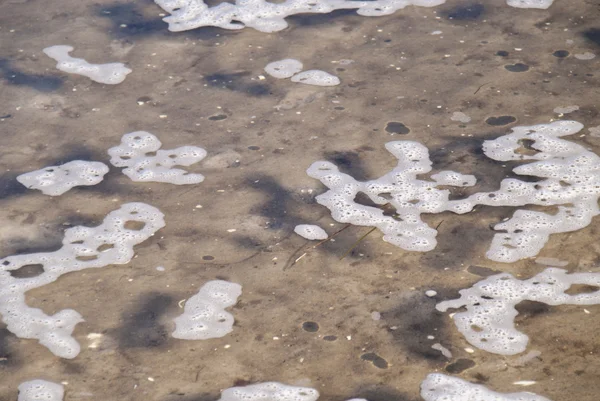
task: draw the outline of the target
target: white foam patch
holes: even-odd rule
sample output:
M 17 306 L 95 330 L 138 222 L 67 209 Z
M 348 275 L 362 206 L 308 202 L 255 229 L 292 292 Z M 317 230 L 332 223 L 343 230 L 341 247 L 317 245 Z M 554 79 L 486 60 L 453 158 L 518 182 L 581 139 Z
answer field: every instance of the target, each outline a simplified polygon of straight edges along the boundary
M 593 53 L 589 52 L 586 52 L 578 54 L 574 54 L 575 59 L 584 60 L 591 60 L 595 58 L 597 56 Z
M 303 70 L 303 64 L 299 60 L 293 59 L 285 59 L 269 63 L 264 69 L 266 73 L 276 78 L 281 79 L 289 78 Z
M 491 246 L 486 255 L 491 260 L 508 263 L 537 255 L 552 234 L 578 230 L 590 224 L 593 217 L 599 214 L 598 201 L 600 197 L 600 157 L 582 146 L 560 138 L 578 132 L 584 127 L 576 121 L 557 121 L 550 124 L 516 127 L 508 134 L 484 143 L 483 148 L 485 155 L 497 161 L 522 160 L 535 161 L 512 169 L 517 174 L 542 178 L 536 182 L 522 181 L 514 178 L 504 179 L 498 191 L 473 194 L 465 199 L 449 201 L 449 191 L 437 188 L 436 185 L 468 186 L 475 184 L 475 177 L 450 171 L 441 172 L 432 176 L 435 182 L 418 179 L 417 175 L 431 172 L 431 163 L 427 148 L 417 142 L 399 141 L 386 143 L 386 148 L 398 158 L 398 164 L 391 172 L 375 180 L 360 182 L 341 172 L 331 162 L 321 161 L 313 163 L 307 171 L 308 175 L 321 181 L 330 190 L 316 197 L 318 203 L 329 208 L 334 219 L 339 222 L 379 228 L 384 234 L 384 240 L 409 251 L 429 251 L 435 247 L 437 232 L 422 221 L 420 214 L 450 211 L 459 214 L 470 212 L 477 205 L 500 206 L 521 206 L 525 205 L 558 206 L 558 213 L 554 214 L 518 209 L 512 217 L 496 225 L 494 229 L 501 232 L 494 236 Z M 377 205 L 391 204 L 396 210 L 396 217 L 385 216 L 380 208 L 362 205 L 354 201 L 358 193 L 364 193 Z
M 321 181 L 330 190 L 316 197 L 318 203 L 330 209 L 333 219 L 339 222 L 363 226 L 376 227 L 384 233 L 383 240 L 407 250 L 426 252 L 435 248 L 437 231 L 422 221 L 420 217 L 421 213 L 437 213 L 448 210 L 449 191 L 436 188 L 436 182 L 418 179 L 417 175 L 429 173 L 432 165 L 427 148 L 417 142 L 409 141 L 394 141 L 386 144 L 386 149 L 398 159 L 397 166 L 389 173 L 377 179 L 364 182 L 359 182 L 352 177 L 339 171 L 336 165 L 326 161 L 319 161 L 312 164 L 307 171 L 308 175 Z M 380 205 L 391 204 L 396 210 L 397 217 L 384 215 L 382 209 L 356 203 L 355 198 L 360 193 L 367 195 L 373 203 Z M 451 172 L 445 172 L 436 176 L 448 186 L 450 180 L 463 186 L 474 182 L 474 177 Z
M 512 7 L 521 8 L 547 9 L 553 4 L 554 0 L 506 0 L 507 4 Z
M 453 112 L 452 116 L 449 118 L 453 121 L 459 121 L 457 122 L 467 123 L 471 121 L 471 117 L 466 114 L 462 112 Z
M 64 164 L 60 166 L 52 166 L 17 176 L 16 180 L 29 189 L 36 189 L 47 195 L 54 196 L 59 196 L 76 186 L 88 186 L 95 185 L 101 182 L 104 176 L 109 170 L 107 166 L 100 162 L 93 162 L 76 160 Z
M 18 387 L 19 392 L 18 397 L 18 401 L 63 401 L 64 393 L 64 387 L 60 384 L 55 383 L 45 380 L 37 379 L 21 383 Z
M 131 261 L 134 255 L 133 247 L 151 237 L 156 231 L 164 226 L 163 214 L 156 208 L 143 203 L 127 203 L 108 214 L 100 225 L 96 227 L 77 226 L 66 229 L 62 247 L 57 251 L 10 256 L 0 260 L 0 314 L 9 331 L 21 338 L 36 339 L 54 354 L 63 358 L 73 358 L 80 353 L 80 345 L 71 335 L 76 324 L 84 320 L 79 313 L 71 309 L 62 310 L 52 316 L 46 315 L 41 309 L 28 307 L 25 302 L 25 292 L 52 283 L 64 274 L 89 268 L 98 268 L 113 264 L 125 264 Z M 10 273 L 28 265 L 40 265 L 44 271 L 35 277 L 15 278 Z
M 459 291 L 461 298 L 441 302 L 435 307 L 441 312 L 466 306 L 466 311 L 455 313 L 452 317 L 458 329 L 472 345 L 489 352 L 505 355 L 513 355 L 525 351 L 529 340 L 528 336 L 515 329 L 514 319 L 518 313 L 515 306 L 525 300 L 545 303 L 549 305 L 591 305 L 600 304 L 600 291 L 570 295 L 565 292 L 574 285 L 600 286 L 600 273 L 579 273 L 567 274 L 566 270 L 555 268 L 549 268 L 528 280 L 519 280 L 507 273 L 491 276 L 477 283 L 470 288 Z
M 432 373 L 427 376 L 425 380 L 421 383 L 421 397 L 426 401 L 527 401 L 551 401 L 548 399 L 530 392 L 506 393 L 500 393 L 490 390 L 482 385 L 472 383 L 459 378 L 449 376 L 437 373 Z
M 274 32 L 284 30 L 288 25 L 285 18 L 292 15 L 310 13 L 324 14 L 343 9 L 356 9 L 358 14 L 364 16 L 381 16 L 391 14 L 410 5 L 426 7 L 433 7 L 443 4 L 446 0 L 384 0 L 364 1 L 342 0 L 287 0 L 280 3 L 275 3 L 265 0 L 252 0 L 238 1 L 234 4 L 223 2 L 211 8 L 203 0 L 155 0 L 155 3 L 172 15 L 162 19 L 169 24 L 169 30 L 174 32 L 189 30 L 206 26 L 214 26 L 222 28 L 235 30 L 250 27 L 262 32 Z
M 575 105 L 570 105 L 572 106 L 560 106 L 553 109 L 554 113 L 561 114 L 566 114 L 571 113 L 575 111 L 579 110 L 579 106 Z
M 121 63 L 92 64 L 83 59 L 72 57 L 68 54 L 74 50 L 73 46 L 60 45 L 56 45 L 43 49 L 44 53 L 58 62 L 56 68 L 65 72 L 85 76 L 96 82 L 113 85 L 123 82 L 128 74 L 133 71 L 126 67 Z
M 302 225 L 297 225 L 294 229 L 295 233 L 309 240 L 324 240 L 328 238 L 328 234 L 320 226 L 314 225 L 300 224 Z
M 108 153 L 111 157 L 110 162 L 117 167 L 126 167 L 122 172 L 134 181 L 141 182 L 162 182 L 180 185 L 201 183 L 205 177 L 200 174 L 192 174 L 182 169 L 174 168 L 174 166 L 189 166 L 203 160 L 206 156 L 206 151 L 202 148 L 194 146 L 184 146 L 171 150 L 161 150 L 162 143 L 153 134 L 143 131 L 137 131 L 123 135 L 120 145 L 109 149 Z
M 316 401 L 319 396 L 318 391 L 313 388 L 292 386 L 276 382 L 264 382 L 241 387 L 234 387 L 223 390 L 219 401 Z
M 220 338 L 233 331 L 234 317 L 224 309 L 234 305 L 241 294 L 243 288 L 238 284 L 220 280 L 215 280 L 205 283 L 197 294 L 187 300 L 184 307 L 184 313 L 180 316 L 174 319 L 176 328 L 172 335 L 174 338 L 190 340 L 201 340 L 213 338 Z
M 335 86 L 340 84 L 339 78 L 335 76 L 324 71 L 318 70 L 307 70 L 294 75 L 291 79 L 292 82 L 300 83 L 317 86 Z

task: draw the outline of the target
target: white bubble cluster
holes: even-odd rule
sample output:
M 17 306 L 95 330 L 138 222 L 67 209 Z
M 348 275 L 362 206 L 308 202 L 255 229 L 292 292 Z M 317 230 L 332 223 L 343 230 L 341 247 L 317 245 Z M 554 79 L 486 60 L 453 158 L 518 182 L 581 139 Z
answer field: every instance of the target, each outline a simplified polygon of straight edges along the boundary
M 264 382 L 241 387 L 235 387 L 226 389 L 222 391 L 220 401 L 316 401 L 319 396 L 318 391 L 312 388 L 292 386 L 276 382 Z
M 52 316 L 46 315 L 41 309 L 28 307 L 25 301 L 25 292 L 52 283 L 64 274 L 89 268 L 98 268 L 113 264 L 127 264 L 134 256 L 133 246 L 145 241 L 165 225 L 162 213 L 154 207 L 143 203 L 127 203 L 107 215 L 101 225 L 94 227 L 76 226 L 66 230 L 62 247 L 57 251 L 10 256 L 0 260 L 0 314 L 9 331 L 21 338 L 36 339 L 54 354 L 63 358 L 73 358 L 80 353 L 80 345 L 71 335 L 76 324 L 84 320 L 79 313 L 71 309 L 62 310 Z M 35 277 L 21 278 L 13 277 L 11 273 L 23 267 L 32 265 L 42 266 L 43 272 Z
M 266 73 L 276 78 L 281 79 L 289 78 L 303 70 L 303 64 L 299 60 L 293 59 L 284 59 L 269 63 L 264 69 Z
M 133 71 L 126 67 L 121 63 L 92 64 L 83 59 L 71 57 L 69 53 L 75 49 L 71 46 L 63 45 L 56 45 L 43 49 L 44 53 L 58 62 L 56 68 L 65 72 L 85 76 L 96 82 L 113 85 L 123 82 L 128 74 Z
M 328 13 L 342 9 L 356 9 L 358 14 L 364 16 L 381 16 L 391 14 L 410 5 L 428 7 L 433 7 L 443 4 L 446 0 L 377 0 L 365 1 L 343 0 L 287 0 L 277 3 L 266 0 L 236 0 L 235 4 L 223 2 L 211 8 L 203 0 L 155 0 L 155 3 L 172 15 L 162 19 L 169 24 L 169 31 L 184 31 L 206 26 L 214 26 L 234 30 L 249 27 L 262 32 L 274 32 L 284 30 L 288 25 L 285 18 L 291 15 L 310 13 Z
M 37 189 L 50 196 L 59 196 L 76 186 L 88 186 L 95 185 L 102 181 L 104 176 L 109 170 L 105 163 L 76 160 L 64 164 L 59 166 L 52 166 L 17 176 L 17 180 L 26 187 L 30 189 Z
M 320 226 L 314 225 L 300 224 L 302 225 L 297 225 L 294 229 L 295 233 L 309 240 L 324 240 L 328 238 L 328 234 Z
M 549 268 L 528 280 L 519 280 L 507 273 L 491 276 L 477 283 L 473 287 L 459 291 L 460 298 L 441 302 L 435 307 L 441 312 L 466 306 L 466 311 L 456 313 L 452 317 L 458 329 L 472 345 L 489 352 L 505 355 L 513 355 L 525 351 L 529 340 L 528 336 L 515 329 L 514 320 L 518 313 L 514 306 L 524 300 L 540 302 L 550 305 L 591 305 L 600 304 L 600 291 L 570 295 L 566 291 L 574 285 L 600 286 L 600 273 L 579 273 L 567 274 L 566 270 L 555 268 Z
M 506 0 L 507 4 L 512 7 L 521 8 L 526 8 L 545 9 L 549 8 L 553 4 L 554 0 Z
M 220 280 L 213 280 L 204 284 L 197 294 L 187 300 L 184 307 L 184 313 L 180 316 L 174 319 L 176 328 L 172 335 L 174 338 L 190 340 L 202 340 L 212 338 L 220 338 L 233 331 L 234 317 L 224 309 L 234 305 L 241 294 L 243 288 L 238 284 Z
M 120 145 L 109 149 L 108 153 L 111 157 L 110 162 L 117 167 L 126 167 L 122 172 L 134 181 L 143 182 L 165 182 L 179 185 L 200 183 L 204 180 L 204 176 L 200 174 L 193 174 L 181 169 L 174 168 L 174 166 L 189 166 L 203 160 L 206 156 L 206 151 L 202 148 L 194 146 L 185 146 L 170 150 L 160 150 L 162 144 L 158 138 L 149 132 L 137 131 L 123 135 Z
M 506 393 L 500 393 L 490 390 L 482 385 L 472 383 L 459 378 L 449 376 L 437 373 L 432 373 L 427 376 L 425 380 L 421 383 L 421 397 L 426 401 L 550 401 L 549 399 L 530 392 Z
M 388 142 L 385 147 L 400 160 L 391 172 L 375 180 L 359 182 L 349 175 L 340 172 L 336 166 L 326 161 L 315 162 L 307 171 L 308 175 L 321 181 L 330 190 L 316 198 L 318 203 L 329 208 L 335 221 L 379 228 L 385 235 L 385 240 L 406 250 L 429 251 L 435 247 L 437 232 L 425 224 L 420 217 L 421 213 L 439 213 L 447 210 L 459 214 L 470 212 L 477 205 L 500 206 L 521 206 L 525 205 L 558 206 L 558 213 L 554 214 L 518 209 L 511 218 L 496 225 L 494 229 L 502 232 L 495 235 L 486 256 L 491 260 L 508 263 L 537 255 L 552 234 L 578 230 L 590 224 L 593 217 L 599 214 L 598 201 L 600 194 L 600 157 L 580 145 L 560 138 L 578 132 L 584 127 L 576 121 L 557 121 L 549 124 L 515 127 L 512 132 L 483 144 L 484 153 L 492 159 L 500 161 L 519 160 L 534 162 L 513 168 L 515 174 L 539 177 L 541 181 L 529 182 L 514 178 L 504 179 L 498 191 L 473 194 L 465 199 L 449 201 L 449 191 L 436 188 L 436 185 L 471 186 L 476 183 L 476 177 L 450 171 L 444 171 L 430 176 L 435 182 L 417 179 L 417 175 L 431 172 L 431 166 L 428 151 L 423 145 L 410 141 Z M 396 216 L 385 216 L 381 209 L 356 203 L 355 198 L 360 192 L 366 195 L 377 205 L 391 204 L 396 210 Z
M 384 233 L 384 240 L 406 250 L 419 251 L 428 251 L 435 248 L 437 231 L 430 227 L 420 219 L 421 213 L 438 213 L 448 209 L 449 190 L 436 188 L 437 182 L 418 179 L 417 175 L 430 172 L 432 163 L 427 148 L 419 143 L 411 141 L 394 141 L 386 144 L 386 149 L 398 159 L 397 166 L 389 173 L 377 179 L 364 182 L 359 182 L 352 177 L 339 171 L 336 165 L 326 161 L 319 161 L 312 164 L 307 171 L 308 175 L 321 181 L 330 190 L 316 197 L 318 203 L 329 208 L 333 217 L 337 222 L 376 227 Z M 475 182 L 475 177 L 447 171 L 436 175 L 436 178 L 446 185 L 468 186 Z M 354 198 L 360 193 L 367 195 L 372 202 L 378 205 L 391 204 L 396 210 L 396 216 L 385 216 L 382 209 L 357 203 Z
M 18 387 L 19 392 L 18 397 L 18 401 L 63 401 L 64 393 L 63 385 L 40 379 L 37 379 L 21 383 Z
M 321 70 L 307 70 L 294 75 L 291 79 L 292 82 L 300 83 L 317 86 L 335 86 L 340 84 L 340 79 L 337 77 L 331 74 Z

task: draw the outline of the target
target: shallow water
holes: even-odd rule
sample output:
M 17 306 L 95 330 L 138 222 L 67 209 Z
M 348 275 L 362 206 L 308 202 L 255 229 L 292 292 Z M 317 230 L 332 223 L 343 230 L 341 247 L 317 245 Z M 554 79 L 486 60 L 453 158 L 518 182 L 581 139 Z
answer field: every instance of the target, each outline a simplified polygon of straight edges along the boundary
M 450 169 L 477 176 L 477 186 L 454 190 L 455 197 L 496 189 L 515 164 L 495 162 L 482 154 L 481 141 L 504 135 L 512 126 L 538 124 L 561 118 L 578 120 L 587 128 L 569 138 L 600 155 L 600 138 L 589 135 L 588 128 L 600 125 L 599 59 L 579 60 L 574 54 L 600 53 L 600 8 L 589 0 L 558 0 L 547 11 L 510 8 L 501 0 L 478 2 L 452 1 L 435 8 L 409 7 L 387 17 L 367 18 L 350 11 L 290 17 L 290 28 L 270 35 L 249 29 L 234 32 L 213 28 L 171 34 L 158 15 L 164 11 L 150 2 L 49 2 L 10 0 L 0 3 L 0 128 L 0 218 L 0 256 L 59 249 L 65 228 L 77 225 L 95 225 L 124 202 L 143 201 L 163 211 L 167 226 L 137 248 L 132 263 L 67 274 L 52 284 L 27 293 L 27 303 L 50 314 L 72 307 L 86 318 L 73 332 L 83 351 L 73 360 L 58 359 L 36 341 L 19 339 L 0 325 L 0 400 L 16 400 L 18 383 L 36 378 L 66 383 L 66 400 L 97 400 L 216 401 L 222 388 L 272 380 L 316 388 L 324 401 L 363 397 L 371 401 L 419 401 L 419 385 L 429 372 L 445 372 L 502 392 L 531 391 L 555 401 L 596 401 L 600 393 L 597 306 L 552 306 L 522 302 L 517 327 L 531 338 L 526 354 L 508 357 L 464 349 L 470 346 L 447 315 L 434 310 L 436 302 L 457 297 L 457 291 L 478 281 L 492 269 L 528 279 L 546 268 L 530 259 L 511 264 L 494 263 L 484 256 L 494 233 L 489 227 L 514 213 L 515 208 L 480 207 L 463 217 L 451 213 L 423 216 L 439 232 L 437 249 L 426 253 L 407 252 L 382 241 L 377 230 L 353 247 L 370 228 L 352 226 L 316 249 L 292 231 L 297 224 L 319 224 L 331 234 L 341 228 L 313 198 L 325 188 L 304 173 L 315 160 L 330 160 L 359 180 L 379 177 L 396 164 L 383 145 L 392 140 L 416 140 L 429 147 L 435 171 Z M 202 184 L 187 186 L 133 182 L 114 167 L 100 185 L 75 188 L 58 198 L 22 187 L 14 178 L 19 174 L 76 159 L 108 162 L 107 148 L 118 145 L 123 134 L 142 129 L 157 135 L 167 149 L 190 144 L 208 149 L 207 159 L 189 169 L 207 176 Z M 173 318 L 181 314 L 180 302 L 194 295 L 207 280 L 222 279 L 242 284 L 242 295 L 231 311 L 236 320 L 233 333 L 217 340 L 187 341 L 172 338 Z M 569 272 L 599 271 L 597 221 L 578 232 L 553 235 L 540 255 L 568 261 Z M 60 44 L 74 46 L 73 55 L 93 63 L 124 62 L 133 71 L 121 85 L 109 86 L 58 71 L 41 49 Z M 313 87 L 268 77 L 262 70 L 269 62 L 290 57 L 303 61 L 305 69 L 321 69 L 341 77 L 337 87 Z M 473 119 L 467 123 L 450 120 L 453 112 L 463 112 Z M 580 109 L 561 117 L 554 108 L 578 105 Z M 450 359 L 430 347 L 439 342 L 453 353 Z M 528 351 L 541 351 L 541 356 L 523 363 Z M 512 384 L 523 379 L 537 382 L 527 388 Z M 88 338 L 89 333 L 102 333 L 101 339 Z

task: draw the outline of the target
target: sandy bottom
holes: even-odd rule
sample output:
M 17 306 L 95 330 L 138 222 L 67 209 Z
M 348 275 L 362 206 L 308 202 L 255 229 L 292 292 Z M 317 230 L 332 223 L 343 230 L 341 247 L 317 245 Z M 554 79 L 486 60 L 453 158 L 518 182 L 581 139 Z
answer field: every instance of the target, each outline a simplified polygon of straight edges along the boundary
M 542 354 L 524 363 L 523 355 L 504 357 L 477 350 L 473 353 L 446 313 L 435 312 L 434 305 L 478 281 L 491 269 L 527 278 L 546 268 L 529 259 L 513 264 L 494 263 L 483 257 L 494 233 L 489 227 L 514 213 L 514 208 L 481 207 L 467 215 L 446 214 L 425 216 L 432 226 L 439 225 L 438 248 L 428 253 L 409 253 L 384 242 L 376 231 L 351 248 L 370 229 L 352 226 L 315 250 L 292 230 L 297 223 L 318 224 L 331 233 L 343 228 L 313 198 L 325 188 L 304 173 L 313 160 L 331 160 L 357 179 L 377 178 L 396 164 L 383 145 L 390 140 L 416 140 L 430 148 L 435 171 L 450 169 L 478 176 L 478 186 L 453 193 L 457 196 L 495 189 L 514 165 L 494 162 L 481 153 L 481 141 L 504 134 L 512 127 L 572 117 L 587 127 L 571 139 L 600 154 L 600 140 L 586 129 L 600 125 L 599 59 L 579 60 L 573 55 L 600 51 L 600 10 L 594 1 L 558 0 L 549 10 L 525 10 L 507 7 L 502 0 L 471 1 L 451 0 L 436 9 L 409 7 L 389 17 L 366 18 L 349 11 L 292 17 L 288 30 L 272 34 L 205 28 L 184 33 L 169 33 L 153 2 L 7 0 L 0 3 L 0 87 L 0 256 L 57 249 L 68 226 L 99 224 L 106 214 L 125 202 L 144 201 L 165 213 L 167 226 L 137 248 L 132 263 L 64 275 L 55 283 L 27 293 L 28 303 L 49 313 L 72 307 L 86 318 L 73 332 L 83 349 L 74 360 L 60 360 L 35 341 L 16 338 L 0 323 L 0 400 L 16 400 L 18 383 L 36 378 L 67 383 L 65 401 L 97 400 L 216 401 L 222 388 L 269 380 L 318 388 L 322 401 L 364 397 L 372 401 L 418 401 L 419 384 L 429 372 L 446 372 L 503 392 L 531 391 L 557 401 L 597 401 L 600 390 L 599 308 L 521 303 L 517 327 L 531 337 L 528 349 Z M 144 129 L 157 135 L 167 149 L 185 145 L 204 146 L 210 156 L 190 170 L 206 175 L 204 183 L 191 186 L 132 182 L 115 167 L 98 186 L 77 188 L 57 198 L 23 188 L 15 179 L 18 174 L 77 159 L 108 162 L 107 149 L 118 144 L 123 133 Z M 242 284 L 244 293 L 232 311 L 236 321 L 233 333 L 220 339 L 187 341 L 172 339 L 173 319 L 181 313 L 180 302 L 195 294 L 204 282 L 219 278 Z M 58 43 L 76 47 L 72 55 L 97 63 L 122 61 L 134 70 L 123 83 L 112 87 L 60 72 L 41 49 Z M 597 220 L 584 230 L 553 236 L 540 255 L 568 261 L 570 272 L 600 271 Z M 301 59 L 306 69 L 321 69 L 341 77 L 340 86 L 314 87 L 262 76 L 266 63 L 288 57 Z M 553 112 L 556 107 L 578 105 L 580 109 L 562 117 Z M 455 111 L 472 117 L 468 124 L 450 120 Z M 430 347 L 439 342 L 453 353 L 450 359 Z M 512 383 L 523 379 L 537 382 L 526 388 Z M 433 298 L 425 296 L 427 290 L 438 291 Z

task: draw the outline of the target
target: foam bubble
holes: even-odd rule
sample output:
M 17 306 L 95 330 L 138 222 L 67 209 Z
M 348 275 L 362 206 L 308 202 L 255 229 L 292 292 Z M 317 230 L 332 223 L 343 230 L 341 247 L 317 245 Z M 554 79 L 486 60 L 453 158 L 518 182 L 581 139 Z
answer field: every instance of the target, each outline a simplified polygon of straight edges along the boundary
M 573 285 L 581 285 L 600 286 L 600 273 L 578 273 L 568 274 L 566 270 L 555 268 L 549 268 L 527 280 L 518 280 L 508 273 L 491 276 L 477 283 L 472 288 L 460 290 L 460 299 L 443 301 L 436 306 L 437 310 L 444 311 L 466 307 L 466 311 L 456 313 L 452 317 L 458 329 L 472 345 L 489 352 L 504 355 L 513 355 L 525 351 L 529 340 L 528 336 L 518 331 L 515 326 L 514 319 L 518 313 L 515 306 L 525 300 L 545 303 L 549 305 L 589 305 L 600 304 L 600 291 L 570 295 L 565 292 Z
M 307 70 L 294 75 L 291 79 L 292 82 L 300 83 L 317 86 L 335 86 L 340 84 L 339 78 L 335 76 L 324 71 L 318 70 Z
M 482 385 L 472 383 L 459 378 L 449 376 L 437 373 L 432 373 L 427 376 L 425 380 L 421 383 L 421 397 L 426 401 L 505 401 L 551 401 L 548 399 L 530 392 L 508 393 L 500 393 L 490 390 Z
M 292 386 L 276 382 L 264 382 L 241 387 L 234 387 L 223 390 L 219 401 L 316 401 L 319 396 L 318 391 L 312 388 Z
M 108 153 L 111 157 L 110 162 L 117 167 L 126 167 L 122 172 L 136 182 L 162 182 L 180 185 L 201 183 L 205 177 L 200 174 L 193 174 L 181 169 L 174 168 L 174 166 L 189 166 L 203 160 L 206 156 L 206 152 L 203 148 L 192 146 L 185 146 L 170 150 L 161 150 L 162 143 L 153 134 L 143 131 L 137 131 L 123 135 L 120 145 L 109 149 Z
M 19 392 L 18 401 L 38 401 L 42 400 L 47 401 L 63 401 L 64 393 L 64 387 L 60 384 L 55 383 L 45 380 L 37 379 L 21 383 L 18 387 Z
M 197 294 L 186 301 L 184 308 L 184 313 L 180 316 L 174 319 L 176 328 L 172 335 L 174 338 L 190 340 L 202 340 L 212 338 L 221 338 L 233 330 L 234 317 L 224 309 L 234 305 L 241 294 L 242 287 L 238 284 L 220 280 L 216 280 L 208 282 L 201 287 Z
M 290 78 L 295 74 L 300 72 L 303 68 L 303 64 L 299 60 L 293 59 L 285 59 L 269 63 L 264 69 L 268 74 L 276 78 L 281 79 Z
M 61 45 L 56 45 L 43 49 L 44 53 L 58 62 L 56 68 L 62 71 L 85 76 L 96 82 L 113 85 L 123 82 L 128 74 L 133 71 L 126 67 L 121 63 L 92 64 L 83 59 L 70 57 L 69 53 L 75 49 L 71 46 Z
M 300 224 L 302 225 L 297 225 L 294 229 L 295 233 L 309 240 L 324 240 L 328 238 L 328 234 L 320 226 L 314 225 Z
M 133 247 L 151 237 L 156 231 L 164 226 L 163 214 L 157 209 L 144 203 L 127 203 L 107 215 L 102 223 L 96 227 L 75 226 L 66 230 L 62 247 L 57 251 L 10 256 L 0 260 L 0 314 L 9 331 L 21 338 L 36 339 L 54 354 L 63 358 L 73 358 L 80 353 L 80 344 L 71 336 L 76 324 L 83 321 L 82 315 L 71 309 L 62 310 L 51 316 L 47 315 L 40 309 L 28 307 L 25 301 L 25 292 L 52 283 L 64 274 L 89 268 L 98 268 L 114 264 L 126 264 L 134 257 Z M 44 271 L 35 277 L 21 278 L 12 277 L 11 272 L 29 265 L 40 265 Z
M 60 166 L 52 166 L 17 176 L 17 180 L 26 187 L 30 189 L 37 189 L 50 196 L 59 196 L 76 186 L 88 186 L 95 185 L 102 181 L 104 176 L 109 170 L 105 163 L 76 160 L 64 164 Z

